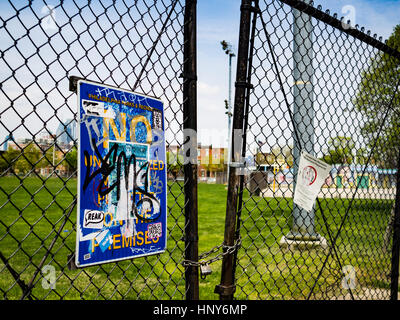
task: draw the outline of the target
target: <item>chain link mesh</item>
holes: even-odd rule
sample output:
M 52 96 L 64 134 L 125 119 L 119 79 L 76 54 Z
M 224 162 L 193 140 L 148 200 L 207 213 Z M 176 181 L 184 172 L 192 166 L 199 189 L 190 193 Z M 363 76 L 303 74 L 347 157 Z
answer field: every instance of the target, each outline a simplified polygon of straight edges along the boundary
M 168 246 L 166 254 L 81 269 L 69 270 L 71 255 L 75 251 L 76 156 L 76 95 L 69 91 L 69 76 L 75 76 L 158 97 L 164 101 L 165 109 L 166 145 L 182 145 L 182 93 L 184 1 L 175 0 L 169 1 L 97 1 L 62 1 L 54 6 L 44 1 L 15 2 L 2 3 L 0 31 L 1 45 L 0 72 L 0 136 L 6 140 L 7 150 L 0 154 L 0 240 L 1 244 L 0 291 L 3 299 L 181 299 L 185 297 L 184 268 L 180 265 L 184 255 L 184 202 L 183 183 L 177 178 L 183 175 L 183 167 L 168 168 L 170 179 L 168 186 Z M 47 289 L 51 275 L 55 275 L 54 288 Z
M 254 44 L 249 80 L 255 88 L 250 91 L 246 145 L 246 159 L 253 159 L 258 170 L 249 175 L 243 191 L 243 201 L 239 204 L 241 247 L 237 255 L 235 299 L 390 299 L 391 246 L 399 139 L 399 60 L 348 34 L 285 3 L 297 1 L 254 1 L 259 11 L 254 33 L 250 37 Z M 294 169 L 301 148 L 333 166 L 331 172 L 322 189 L 312 214 L 306 212 L 295 222 L 293 216 L 293 180 L 296 176 Z M 297 230 L 310 227 L 313 220 L 314 234 Z M 397 50 L 395 39 L 389 39 L 388 44 Z M 336 20 L 336 15 L 328 17 Z
M 61 2 L 54 7 L 43 0 L 24 4 L 12 1 L 2 4 L 0 42 L 0 137 L 6 137 L 0 146 L 0 292 L 3 299 L 181 299 L 185 297 L 185 268 L 217 262 L 228 255 L 235 255 L 235 299 L 389 299 L 390 273 L 394 215 L 395 182 L 400 141 L 399 127 L 398 59 L 316 18 L 302 12 L 297 23 L 304 26 L 311 21 L 311 31 L 305 33 L 302 27 L 295 37 L 292 1 L 268 0 L 254 1 L 257 16 L 252 42 L 249 108 L 247 115 L 246 159 L 253 159 L 256 171 L 247 176 L 239 205 L 239 228 L 234 246 L 221 244 L 199 255 L 199 261 L 185 260 L 185 196 L 182 165 L 168 164 L 168 247 L 165 254 L 74 270 L 71 260 L 75 250 L 76 200 L 76 95 L 69 91 L 69 76 L 76 76 L 161 98 L 166 106 L 165 115 L 166 140 L 170 156 L 176 159 L 182 146 L 182 112 L 184 0 L 82 1 Z M 314 230 L 320 243 L 311 247 L 283 242 L 293 229 L 293 184 L 296 153 L 310 142 L 303 138 L 308 129 L 302 124 L 307 117 L 312 119 L 314 138 L 311 153 L 335 167 L 322 189 L 314 211 Z M 304 96 L 313 102 L 296 116 L 294 108 L 296 98 Z M 295 51 L 293 42 L 303 49 L 311 38 L 312 49 Z M 390 38 L 387 45 L 399 51 L 398 44 Z M 310 79 L 293 77 L 296 72 Z M 54 287 L 47 288 L 53 275 Z M 296 138 L 300 145 L 296 152 Z

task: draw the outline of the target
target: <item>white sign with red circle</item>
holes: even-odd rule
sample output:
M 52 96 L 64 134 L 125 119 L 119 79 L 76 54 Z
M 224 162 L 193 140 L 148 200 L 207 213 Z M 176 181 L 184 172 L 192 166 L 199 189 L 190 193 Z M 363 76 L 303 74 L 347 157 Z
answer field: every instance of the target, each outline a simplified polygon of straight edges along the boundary
M 301 154 L 298 172 L 296 180 L 296 186 L 294 194 L 293 202 L 302 208 L 308 211 L 311 211 L 320 190 L 325 180 L 329 175 L 332 166 L 307 153 L 303 151 Z

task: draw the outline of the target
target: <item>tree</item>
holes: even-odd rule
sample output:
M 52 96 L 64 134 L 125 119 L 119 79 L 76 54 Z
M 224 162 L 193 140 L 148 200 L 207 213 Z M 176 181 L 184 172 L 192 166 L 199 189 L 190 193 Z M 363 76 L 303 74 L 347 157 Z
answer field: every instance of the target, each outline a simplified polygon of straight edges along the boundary
M 293 145 L 287 145 L 283 147 L 281 152 L 284 158 L 285 163 L 290 167 L 294 166 L 293 165 L 294 160 L 293 155 Z
M 257 152 L 255 156 L 255 162 L 257 166 L 264 165 L 273 165 L 275 160 L 275 156 L 271 153 L 262 153 L 261 151 L 257 151 Z
M 270 166 L 276 164 L 286 164 L 290 167 L 294 166 L 293 165 L 293 146 L 291 145 L 286 145 L 282 147 L 280 145 L 277 145 L 273 146 L 270 153 L 262 153 L 259 149 L 257 152 L 255 156 L 255 161 L 257 165 L 261 165 L 265 164 Z
M 371 150 L 374 145 L 375 147 L 372 157 L 373 161 L 379 166 L 389 168 L 397 168 L 397 160 L 400 143 L 400 88 L 396 87 L 398 83 L 400 75 L 400 61 L 385 53 L 379 53 L 371 59 L 369 67 L 361 73 L 362 79 L 359 85 L 355 100 L 353 102 L 356 111 L 360 112 L 366 120 L 365 123 L 361 129 L 361 133 L 365 141 L 367 146 Z M 400 25 L 397 25 L 387 41 L 387 45 L 395 50 L 400 51 Z M 389 248 L 390 236 L 394 223 L 394 202 L 384 238 L 384 245 L 385 249 Z M 392 108 L 386 119 L 384 117 L 391 101 L 393 101 Z M 379 131 L 383 123 L 382 131 L 378 137 L 377 136 Z
M 178 152 L 179 153 L 175 153 L 171 151 L 167 151 L 167 156 L 168 172 L 172 174 L 175 179 L 176 179 L 180 171 L 184 172 L 183 171 L 183 164 L 184 162 L 183 155 Z
M 368 149 L 363 147 L 360 147 L 356 152 L 356 158 L 355 162 L 358 164 L 362 165 L 366 165 L 367 164 L 368 156 Z
M 369 65 L 361 74 L 361 81 L 358 87 L 357 93 L 353 103 L 356 111 L 362 114 L 365 121 L 361 129 L 361 133 L 366 143 L 367 148 L 371 150 L 375 143 L 376 138 L 376 146 L 372 156 L 375 163 L 381 166 L 391 168 L 395 168 L 397 163 L 398 150 L 400 143 L 400 88 L 396 88 L 400 75 L 400 61 L 388 54 L 380 52 L 372 58 Z M 397 25 L 388 40 L 387 45 L 400 52 L 400 25 Z M 380 136 L 377 138 L 378 132 L 389 104 L 394 96 L 393 109 L 389 114 L 385 122 Z
M 23 155 L 19 157 L 15 164 L 15 169 L 20 173 L 25 174 L 39 167 L 38 163 L 41 155 L 41 152 L 38 147 L 31 142 L 22 151 Z
M 59 160 L 56 150 L 54 146 L 52 146 L 42 151 L 41 159 L 38 165 L 39 168 L 45 168 L 50 166 L 53 167 L 53 163 L 55 167 Z
M 276 145 L 272 148 L 271 153 L 273 154 L 274 158 L 274 162 L 282 164 L 285 163 L 292 168 L 293 164 L 293 146 L 291 145 L 286 145 L 282 147 L 280 145 Z
M 17 150 L 10 148 L 9 149 L 0 155 L 0 173 L 4 173 L 11 169 L 12 171 L 15 167 L 16 159 L 17 159 L 21 152 Z
M 353 151 L 355 147 L 355 144 L 351 137 L 337 136 L 338 137 L 331 138 L 328 142 L 328 148 L 327 153 L 322 158 L 323 161 L 329 164 L 349 164 L 353 163 L 354 158 Z
M 65 154 L 65 157 L 63 162 L 62 163 L 66 168 L 69 173 L 72 173 L 76 171 L 77 169 L 77 148 L 74 146 L 70 151 Z

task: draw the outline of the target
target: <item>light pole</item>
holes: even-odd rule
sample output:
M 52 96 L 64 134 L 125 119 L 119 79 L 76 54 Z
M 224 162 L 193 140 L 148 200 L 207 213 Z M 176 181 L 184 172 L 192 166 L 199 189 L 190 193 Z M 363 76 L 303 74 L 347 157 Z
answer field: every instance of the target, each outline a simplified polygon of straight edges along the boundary
M 312 38 L 313 28 L 311 17 L 297 10 L 293 10 L 294 23 L 293 26 L 293 61 L 294 65 L 293 70 L 294 86 L 293 90 L 294 98 L 294 109 L 293 111 L 294 121 L 300 136 L 293 134 L 294 144 L 293 154 L 294 158 L 294 176 L 297 175 L 301 151 L 302 149 L 313 155 L 314 153 L 314 123 L 313 92 L 314 88 L 312 83 L 314 71 L 313 66 L 313 42 Z M 314 208 L 310 213 L 295 204 L 293 204 L 293 222 L 292 231 L 288 237 L 304 240 L 314 240 L 319 238 L 315 232 L 314 227 L 314 219 L 315 217 Z M 294 179 L 294 189 L 296 184 Z
M 232 67 L 232 58 L 235 57 L 231 44 L 227 42 L 223 39 L 220 43 L 224 51 L 229 57 L 229 70 L 228 75 L 229 79 L 228 88 L 228 102 L 227 100 L 223 101 L 225 102 L 225 109 L 227 109 L 228 110 L 224 113 L 228 115 L 228 148 L 227 179 L 228 181 L 229 175 L 230 154 L 231 150 L 231 120 L 233 115 L 232 111 L 231 98 L 231 85 L 232 79 L 231 81 Z

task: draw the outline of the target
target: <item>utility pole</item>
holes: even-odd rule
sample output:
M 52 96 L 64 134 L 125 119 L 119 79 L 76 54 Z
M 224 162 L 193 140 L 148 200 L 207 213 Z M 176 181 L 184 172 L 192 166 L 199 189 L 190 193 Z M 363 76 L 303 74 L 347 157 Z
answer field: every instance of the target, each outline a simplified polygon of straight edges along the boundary
M 235 57 L 231 44 L 223 40 L 220 43 L 224 51 L 229 57 L 229 70 L 228 74 L 229 79 L 228 86 L 228 102 L 227 100 L 223 101 L 225 102 L 225 109 L 227 109 L 228 110 L 224 113 L 228 115 L 228 150 L 227 177 L 227 181 L 229 177 L 229 172 L 230 156 L 229 158 L 231 147 L 231 124 L 233 113 L 232 114 L 231 93 L 231 87 L 232 79 L 231 81 L 232 67 L 232 58 Z
M 294 84 L 293 88 L 294 102 L 293 112 L 295 129 L 299 135 L 293 134 L 294 145 L 293 152 L 294 162 L 293 160 L 294 176 L 293 186 L 295 190 L 300 157 L 302 150 L 314 155 L 314 138 L 315 134 L 314 121 L 315 112 L 313 106 L 314 95 L 313 78 L 314 73 L 313 64 L 313 41 L 312 37 L 313 31 L 312 18 L 296 9 L 293 9 L 293 64 L 294 62 L 293 73 Z M 321 237 L 315 231 L 315 216 L 314 207 L 310 213 L 293 203 L 293 224 L 292 229 L 286 237 L 286 240 L 313 241 L 320 241 Z M 311 0 L 306 0 L 303 2 L 308 2 Z

